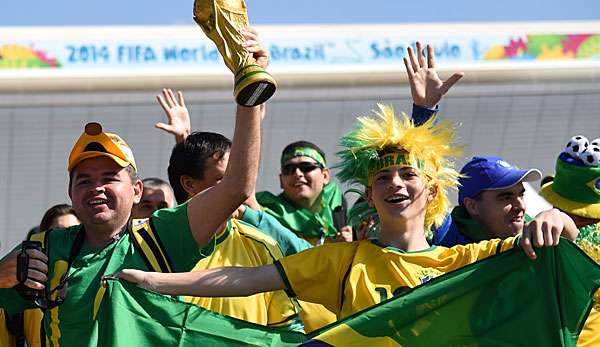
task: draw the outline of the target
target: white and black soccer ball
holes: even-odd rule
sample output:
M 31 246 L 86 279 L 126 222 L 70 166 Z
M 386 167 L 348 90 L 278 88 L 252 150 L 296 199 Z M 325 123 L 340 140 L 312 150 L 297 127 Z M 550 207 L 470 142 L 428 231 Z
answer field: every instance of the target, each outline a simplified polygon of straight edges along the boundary
M 567 153 L 573 158 L 577 159 L 580 158 L 581 153 L 584 152 L 589 145 L 589 141 L 585 136 L 581 135 L 577 135 L 572 137 L 566 146 L 565 151 Z
M 600 147 L 600 138 L 595 138 L 597 139 L 592 140 L 589 145 L 595 145 Z
M 586 150 L 580 154 L 580 158 L 584 163 L 585 165 L 589 166 L 596 167 L 600 166 L 600 146 L 593 145 L 589 145 Z

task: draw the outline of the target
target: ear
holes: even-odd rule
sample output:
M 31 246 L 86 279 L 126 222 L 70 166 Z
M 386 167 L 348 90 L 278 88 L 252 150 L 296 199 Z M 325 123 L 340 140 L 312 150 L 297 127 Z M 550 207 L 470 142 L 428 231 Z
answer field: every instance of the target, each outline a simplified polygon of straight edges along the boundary
M 196 189 L 196 184 L 195 180 L 191 177 L 187 175 L 182 175 L 179 180 L 182 187 L 187 194 L 189 198 L 193 197 L 196 193 L 198 193 Z
M 429 188 L 429 193 L 427 198 L 427 202 L 430 203 L 434 200 L 438 193 L 438 187 L 434 185 Z
M 478 205 L 475 199 L 470 198 L 466 197 L 463 202 L 464 207 L 467 211 L 470 216 L 477 216 L 479 215 L 478 210 Z
M 140 201 L 142 196 L 143 190 L 143 184 L 141 180 L 137 179 L 134 184 L 133 186 L 134 190 L 134 204 L 138 204 Z
M 330 170 L 328 168 L 324 168 L 323 170 L 322 168 L 323 178 L 324 176 L 323 184 L 328 184 L 330 180 Z
M 373 208 L 375 207 L 372 198 L 372 189 L 369 187 L 367 187 L 365 191 L 367 199 L 367 200 L 369 207 Z
M 283 175 L 281 174 L 279 174 L 280 189 L 284 189 L 283 179 Z

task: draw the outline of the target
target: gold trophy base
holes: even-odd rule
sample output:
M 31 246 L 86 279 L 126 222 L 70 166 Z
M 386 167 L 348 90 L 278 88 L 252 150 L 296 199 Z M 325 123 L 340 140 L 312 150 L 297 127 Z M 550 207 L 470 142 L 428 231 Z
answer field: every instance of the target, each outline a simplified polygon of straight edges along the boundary
M 250 107 L 262 104 L 272 97 L 276 90 L 276 83 L 272 76 L 259 66 L 254 64 L 240 68 L 235 75 L 234 94 L 236 102 L 240 105 Z

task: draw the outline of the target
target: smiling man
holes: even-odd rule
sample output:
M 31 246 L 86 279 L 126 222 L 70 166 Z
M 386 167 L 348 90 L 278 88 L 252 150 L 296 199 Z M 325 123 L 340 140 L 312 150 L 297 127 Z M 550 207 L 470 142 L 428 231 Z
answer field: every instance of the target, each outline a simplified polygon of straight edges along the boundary
M 538 169 L 520 170 L 513 166 L 499 157 L 491 156 L 474 157 L 462 168 L 459 189 L 459 205 L 451 211 L 452 224 L 446 235 L 435 235 L 434 243 L 448 247 L 491 239 L 503 239 L 520 234 L 529 218 L 525 213 L 526 207 L 524 198 L 525 188 L 522 182 L 535 181 L 541 179 L 541 173 Z
M 333 211 L 343 205 L 342 193 L 336 183 L 330 181 L 330 172 L 326 165 L 325 153 L 316 145 L 307 141 L 298 141 L 289 144 L 283 149 L 280 160 L 281 170 L 279 177 L 282 191 L 278 196 L 268 192 L 260 192 L 256 194 L 257 200 L 267 213 L 271 214 L 283 225 L 314 245 L 320 245 L 327 241 L 352 241 L 352 231 L 350 227 L 344 227 L 337 230 L 334 224 Z
M 98 339 L 99 322 L 97 318 L 105 293 L 100 284 L 101 277 L 124 267 L 161 271 L 186 271 L 192 269 L 201 257 L 200 249 L 208 244 L 218 229 L 229 217 L 253 192 L 258 170 L 258 158 L 260 151 L 260 127 L 262 111 L 260 106 L 250 108 L 237 106 L 236 124 L 231 152 L 231 161 L 220 182 L 175 208 L 158 210 L 150 219 L 130 220 L 133 205 L 139 202 L 142 194 L 142 183 L 137 176 L 137 167 L 130 147 L 117 135 L 104 132 L 99 123 L 88 123 L 72 150 L 68 161 L 69 185 L 68 192 L 81 224 L 70 228 L 56 229 L 34 236 L 45 245 L 45 253 L 32 249 L 22 253 L 17 249 L 0 261 L 0 308 L 10 314 L 37 306 L 45 308 L 44 323 L 45 339 L 53 346 L 96 346 L 101 343 Z M 146 251 L 152 245 L 162 245 L 163 252 L 154 259 L 149 258 Z M 35 301 L 26 293 L 25 288 L 40 290 Z

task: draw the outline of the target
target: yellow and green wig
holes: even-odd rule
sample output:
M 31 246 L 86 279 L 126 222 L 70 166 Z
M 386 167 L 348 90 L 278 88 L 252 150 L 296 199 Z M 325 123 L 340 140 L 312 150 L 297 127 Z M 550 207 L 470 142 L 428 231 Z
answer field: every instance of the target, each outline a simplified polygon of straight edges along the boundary
M 450 202 L 447 193 L 448 189 L 457 189 L 459 174 L 454 167 L 454 158 L 461 153 L 462 149 L 453 145 L 455 129 L 449 124 L 443 121 L 437 122 L 434 116 L 421 126 L 415 126 L 411 118 L 404 114 L 399 119 L 395 116 L 393 108 L 388 105 L 378 104 L 378 109 L 373 111 L 373 115 L 369 117 L 359 117 L 354 129 L 341 138 L 340 145 L 344 148 L 338 154 L 340 161 L 336 166 L 338 170 L 337 175 L 340 181 L 369 187 L 376 172 L 391 166 L 410 166 L 416 169 L 427 181 L 428 187 L 434 187 L 438 190 L 432 202 L 428 204 L 425 217 L 425 229 L 429 232 L 432 225 L 438 226 L 442 224 L 450 206 Z

